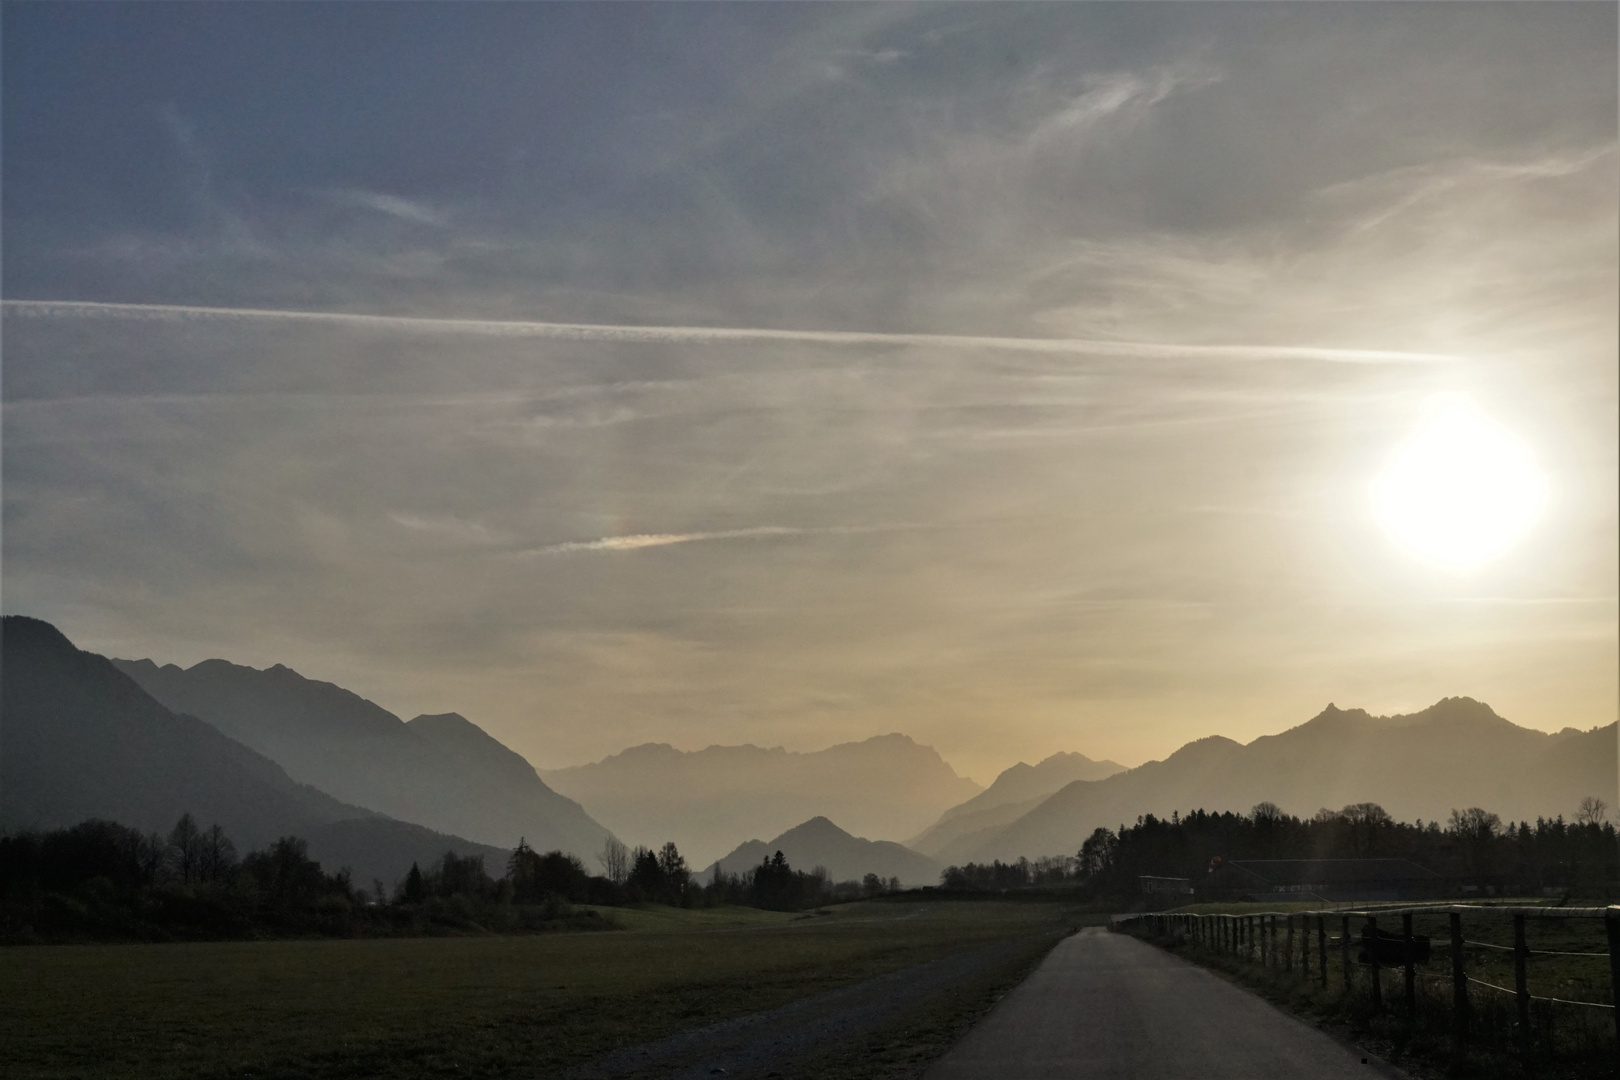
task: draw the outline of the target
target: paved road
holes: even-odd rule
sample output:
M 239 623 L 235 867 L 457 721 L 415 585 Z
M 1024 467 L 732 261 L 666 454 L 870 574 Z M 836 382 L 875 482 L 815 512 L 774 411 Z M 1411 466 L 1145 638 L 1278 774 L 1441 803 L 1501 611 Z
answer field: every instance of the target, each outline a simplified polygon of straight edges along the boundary
M 1405 1075 L 1374 1059 L 1364 1065 L 1362 1056 L 1213 974 L 1130 937 L 1093 927 L 1061 942 L 1031 976 L 1007 996 L 958 1045 L 925 1074 L 925 1080 L 1037 1080 L 1041 1078 L 1143 1080 L 1367 1080 Z

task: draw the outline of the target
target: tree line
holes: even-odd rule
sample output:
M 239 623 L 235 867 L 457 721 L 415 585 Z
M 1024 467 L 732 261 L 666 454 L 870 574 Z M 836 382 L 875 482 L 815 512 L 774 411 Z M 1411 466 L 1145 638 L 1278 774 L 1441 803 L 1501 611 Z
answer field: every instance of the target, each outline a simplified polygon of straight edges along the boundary
M 899 890 L 899 881 L 870 875 L 862 882 L 832 883 L 825 869 L 794 870 L 780 851 L 743 875 L 715 871 L 708 883 L 697 882 L 675 844 L 630 849 L 611 836 L 596 857 L 602 873 L 591 874 L 579 858 L 561 851 L 538 852 L 521 840 L 495 878 L 481 857 L 448 853 L 426 866 L 415 863 L 392 888 L 379 881 L 358 885 L 347 870 L 329 874 L 308 853 L 306 841 L 291 835 L 239 858 L 235 846 L 217 823 L 203 830 L 188 812 L 166 836 L 103 820 L 89 820 L 68 828 L 0 835 L 0 940 L 231 938 L 308 934 L 350 936 L 612 928 L 595 908 L 647 903 L 692 907 L 738 904 L 777 910 L 795 910 Z
M 1405 858 L 1452 882 L 1523 895 L 1555 891 L 1599 897 L 1620 889 L 1620 845 L 1605 802 L 1593 796 L 1581 801 L 1573 821 L 1557 818 L 1504 823 L 1498 815 L 1477 807 L 1452 811 L 1446 821 L 1398 822 L 1377 803 L 1357 803 L 1336 811 L 1324 808 L 1308 819 L 1285 814 L 1271 802 L 1260 802 L 1247 814 L 1198 810 L 1166 819 L 1146 813 L 1133 826 L 1094 829 L 1073 858 L 952 866 L 942 872 L 942 887 L 955 890 L 1000 890 L 1068 882 L 1089 897 L 1121 904 L 1139 898 L 1141 876 L 1180 877 L 1196 882 L 1223 860 Z

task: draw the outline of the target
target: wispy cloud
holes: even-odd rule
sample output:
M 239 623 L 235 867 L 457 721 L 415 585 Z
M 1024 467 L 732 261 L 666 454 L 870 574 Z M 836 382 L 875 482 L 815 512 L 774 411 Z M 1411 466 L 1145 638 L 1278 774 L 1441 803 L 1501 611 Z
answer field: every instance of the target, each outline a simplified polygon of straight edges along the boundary
M 675 534 L 641 534 L 607 537 L 589 541 L 559 543 L 526 550 L 517 554 L 526 556 L 562 554 L 587 551 L 632 551 L 647 548 L 703 541 L 744 539 L 801 534 L 809 530 L 778 526 L 761 526 L 741 529 Z
M 448 215 L 428 205 L 391 194 L 360 189 L 338 189 L 323 193 L 325 197 L 338 204 L 365 209 L 407 221 L 440 227 L 448 224 Z
M 1258 361 L 1292 361 L 1322 363 L 1430 363 L 1455 361 L 1459 357 L 1438 353 L 1336 348 L 1309 345 L 1185 344 L 1098 339 L 811 330 L 745 327 L 653 326 L 408 317 L 331 312 L 38 300 L 5 300 L 5 313 L 38 318 L 117 318 L 162 321 L 263 320 L 340 324 L 396 331 L 624 343 L 715 344 L 761 341 L 786 341 L 838 346 L 887 345 L 977 349 L 1145 360 L 1200 359 L 1233 362 Z

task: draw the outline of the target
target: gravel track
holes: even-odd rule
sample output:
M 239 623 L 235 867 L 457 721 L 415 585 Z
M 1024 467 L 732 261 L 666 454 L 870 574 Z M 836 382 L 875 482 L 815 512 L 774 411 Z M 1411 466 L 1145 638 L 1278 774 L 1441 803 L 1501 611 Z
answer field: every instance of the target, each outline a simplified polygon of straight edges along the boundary
M 889 1022 L 937 994 L 1027 954 L 1031 939 L 1019 938 L 972 948 L 802 999 L 775 1009 L 749 1014 L 645 1044 L 618 1049 L 561 1074 L 561 1080 L 625 1080 L 657 1077 L 669 1080 L 707 1080 L 714 1077 L 769 1077 L 795 1062 Z

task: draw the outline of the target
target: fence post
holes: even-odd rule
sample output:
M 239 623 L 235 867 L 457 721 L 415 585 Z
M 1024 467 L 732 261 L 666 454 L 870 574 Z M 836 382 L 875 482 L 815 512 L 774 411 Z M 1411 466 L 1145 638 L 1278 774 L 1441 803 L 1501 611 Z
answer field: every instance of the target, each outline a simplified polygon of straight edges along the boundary
M 1262 967 L 1269 966 L 1271 954 L 1268 950 L 1268 944 L 1271 938 L 1274 927 L 1274 916 L 1263 914 L 1259 916 L 1260 926 L 1260 940 L 1259 944 L 1260 962 Z
M 1347 914 L 1342 917 L 1341 934 L 1341 964 L 1345 990 L 1348 995 L 1353 989 L 1353 982 L 1350 951 L 1350 918 Z
M 1310 970 L 1309 966 L 1310 952 L 1309 915 L 1301 915 L 1301 976 L 1308 981 L 1310 977 Z
M 1319 915 L 1317 921 L 1319 976 L 1320 982 L 1324 990 L 1328 987 L 1328 967 L 1326 959 L 1327 948 L 1326 943 L 1325 916 Z
M 1617 1006 L 1614 1011 L 1616 1030 L 1616 1052 L 1620 1056 L 1620 920 L 1615 907 L 1610 907 L 1605 919 L 1611 976 L 1611 991 Z
M 1531 1048 L 1530 1031 L 1530 1006 L 1531 1000 L 1527 984 L 1527 972 L 1528 950 L 1526 942 L 1526 916 L 1521 912 L 1513 915 L 1515 984 L 1517 1007 L 1518 1040 L 1521 1053 L 1528 1057 Z
M 1382 1012 L 1381 972 L 1378 959 L 1378 936 L 1376 916 L 1367 915 L 1363 937 L 1370 964 L 1372 1003 L 1374 1012 Z
M 1452 959 L 1453 1003 L 1453 1023 L 1452 1046 L 1454 1063 L 1461 1066 L 1468 1038 L 1469 1018 L 1469 1003 L 1464 962 L 1464 941 L 1462 929 L 1461 913 L 1453 911 L 1449 916 Z
M 1293 969 L 1294 947 L 1294 931 L 1293 914 L 1286 915 L 1286 931 L 1284 955 L 1284 967 L 1291 974 Z
M 1405 913 L 1402 917 L 1404 975 L 1404 1001 L 1406 1016 L 1409 1023 L 1416 1023 L 1416 1004 L 1413 929 L 1413 914 Z

